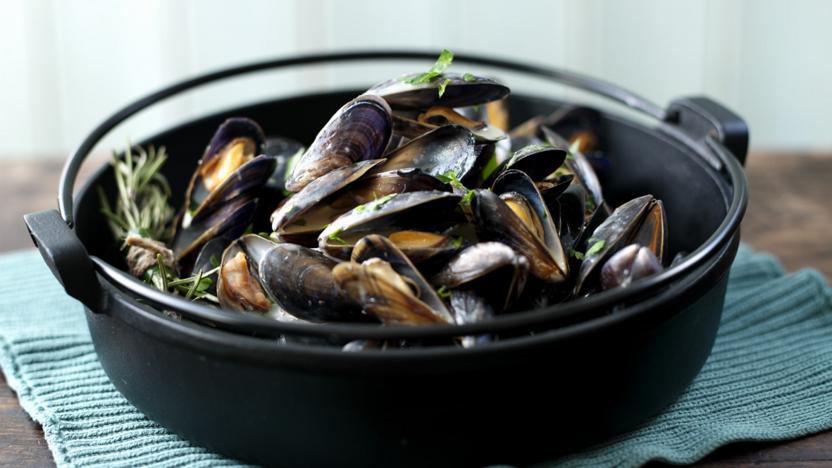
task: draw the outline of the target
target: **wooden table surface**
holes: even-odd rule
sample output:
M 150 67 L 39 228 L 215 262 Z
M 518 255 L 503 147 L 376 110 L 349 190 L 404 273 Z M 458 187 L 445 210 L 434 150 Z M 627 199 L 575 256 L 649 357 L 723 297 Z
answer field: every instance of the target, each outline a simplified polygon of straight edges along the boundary
M 751 154 L 748 161 L 747 171 L 750 187 L 750 206 L 742 227 L 742 237 L 749 245 L 775 253 L 790 270 L 812 266 L 832 279 L 832 250 L 829 233 L 832 229 L 832 155 Z M 0 169 L 6 180 L 0 187 L 0 197 L 5 208 L 0 213 L 0 251 L 31 247 L 31 243 L 21 221 L 22 213 L 56 207 L 55 196 L 61 163 L 49 160 L 41 162 L 1 162 Z M 832 431 L 787 442 L 745 443 L 735 444 L 718 450 L 703 461 L 700 466 L 716 467 L 763 466 L 769 467 L 832 466 Z M 40 427 L 29 418 L 20 407 L 14 394 L 0 374 L 0 466 L 54 466 Z

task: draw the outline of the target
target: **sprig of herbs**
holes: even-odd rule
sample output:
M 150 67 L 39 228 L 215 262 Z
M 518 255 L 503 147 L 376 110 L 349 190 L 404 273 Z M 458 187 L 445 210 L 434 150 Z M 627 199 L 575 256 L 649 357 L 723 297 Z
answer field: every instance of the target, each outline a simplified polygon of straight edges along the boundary
M 408 84 L 419 85 L 433 82 L 443 76 L 443 74 L 453 62 L 454 56 L 453 52 L 448 49 L 443 49 L 433 66 L 426 72 L 417 74 L 403 79 L 402 81 Z M 448 78 L 446 78 L 438 84 L 437 89 L 438 96 L 441 98 L 444 94 L 447 86 L 452 80 Z M 463 81 L 470 82 L 475 81 L 476 77 L 470 73 L 465 73 L 462 77 Z
M 164 146 L 157 149 L 153 147 L 133 149 L 129 144 L 122 159 L 114 151 L 111 163 L 117 188 L 117 198 L 112 208 L 102 188 L 98 187 L 101 211 L 107 219 L 112 233 L 120 240 L 124 240 L 130 233 L 165 243 L 172 238 L 174 210 L 168 202 L 171 192 L 168 182 L 159 171 L 168 158 Z
M 178 277 L 175 272 L 168 268 L 162 260 L 161 255 L 157 255 L 157 260 L 156 265 L 145 271 L 143 279 L 148 283 L 160 290 L 182 295 L 189 300 L 204 300 L 218 303 L 218 298 L 214 295 L 207 291 L 214 282 L 211 277 L 217 275 L 220 268 L 218 264 L 206 272 L 199 271 L 190 276 L 182 278 Z M 214 262 L 212 258 L 212 266 Z

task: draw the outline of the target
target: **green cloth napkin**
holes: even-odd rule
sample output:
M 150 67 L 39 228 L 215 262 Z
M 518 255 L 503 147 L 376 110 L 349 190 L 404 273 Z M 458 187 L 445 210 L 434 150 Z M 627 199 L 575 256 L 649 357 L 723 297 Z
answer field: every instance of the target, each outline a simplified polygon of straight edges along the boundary
M 704 369 L 683 396 L 667 410 L 642 427 L 589 450 L 544 464 L 548 466 L 637 466 L 653 459 L 674 463 L 692 463 L 718 447 L 734 441 L 788 439 L 832 428 L 832 291 L 819 273 L 808 269 L 788 275 L 773 257 L 742 247 L 732 269 L 722 324 L 713 352 Z M 190 444 L 146 418 L 115 390 L 99 365 L 86 326 L 81 305 L 65 295 L 34 250 L 0 256 L 0 366 L 24 409 L 41 424 L 57 466 L 235 466 L 239 463 Z

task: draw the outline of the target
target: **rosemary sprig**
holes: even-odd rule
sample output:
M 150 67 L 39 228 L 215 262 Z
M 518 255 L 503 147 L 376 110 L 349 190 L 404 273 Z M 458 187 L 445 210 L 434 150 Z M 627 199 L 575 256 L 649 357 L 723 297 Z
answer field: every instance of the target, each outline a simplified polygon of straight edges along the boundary
M 157 149 L 151 146 L 147 149 L 137 148 L 134 155 L 134 149 L 128 144 L 123 158 L 119 158 L 117 153 L 113 153 L 112 164 L 118 195 L 113 209 L 100 186 L 98 191 L 101 204 L 101 210 L 109 222 L 110 228 L 118 239 L 123 240 L 132 234 L 162 242 L 168 242 L 173 234 L 173 224 L 174 210 L 168 202 L 171 192 L 168 182 L 159 171 L 168 158 L 164 146 Z
M 132 274 L 159 290 L 184 295 L 186 299 L 218 302 L 217 297 L 207 292 L 213 281 L 210 277 L 217 274 L 219 267 L 184 278 L 178 276 L 173 252 L 165 245 L 173 236 L 174 210 L 168 202 L 171 194 L 170 186 L 160 171 L 167 159 L 165 147 L 134 148 L 128 145 L 122 159 L 114 151 L 111 163 L 117 190 L 116 202 L 112 206 L 100 186 L 98 191 L 102 210 L 114 235 L 127 249 L 126 259 Z
M 206 272 L 198 271 L 194 274 L 188 277 L 181 278 L 177 276 L 175 272 L 168 268 L 162 258 L 161 254 L 157 254 L 155 265 L 145 271 L 143 279 L 148 283 L 160 290 L 182 295 L 189 300 L 203 300 L 218 303 L 218 298 L 207 291 L 214 282 L 211 277 L 217 275 L 219 271 L 219 266 L 212 268 Z

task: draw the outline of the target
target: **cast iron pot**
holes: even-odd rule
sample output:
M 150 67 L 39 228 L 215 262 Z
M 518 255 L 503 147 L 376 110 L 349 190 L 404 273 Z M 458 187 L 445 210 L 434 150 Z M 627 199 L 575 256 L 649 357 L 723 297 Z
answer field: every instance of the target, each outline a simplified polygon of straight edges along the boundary
M 288 324 L 199 305 L 152 289 L 121 271 L 122 258 L 99 210 L 96 186 L 113 196 L 112 169 L 103 166 L 73 199 L 72 192 L 80 163 L 107 132 L 131 115 L 180 92 L 224 78 L 284 67 L 352 61 L 415 60 L 414 70 L 431 63 L 433 53 L 397 52 L 363 52 L 300 56 L 227 69 L 175 84 L 127 106 L 94 130 L 67 161 L 59 189 L 59 209 L 26 215 L 25 221 L 43 257 L 68 294 L 82 302 L 100 362 L 116 387 L 147 416 L 195 443 L 242 460 L 273 465 L 467 465 L 540 461 L 636 427 L 674 401 L 700 370 L 710 352 L 721 315 L 729 268 L 738 248 L 740 223 L 748 197 L 742 167 L 749 136 L 744 121 L 717 103 L 702 97 L 675 100 L 664 110 L 614 85 L 565 71 L 475 56 L 458 56 L 454 65 L 474 64 L 565 84 L 602 95 L 653 119 L 650 125 L 604 112 L 600 132 L 613 167 L 601 177 L 607 198 L 614 205 L 648 192 L 664 201 L 669 219 L 671 256 L 682 250 L 690 253 L 681 264 L 640 283 L 560 306 L 499 317 L 491 321 L 463 326 L 387 327 L 350 324 Z M 267 132 L 309 142 L 334 111 L 361 90 L 295 96 L 246 106 L 186 123 L 142 142 L 166 146 L 172 156 L 164 171 L 176 193 L 181 194 L 208 139 L 221 121 L 231 115 L 247 116 L 259 122 Z M 506 339 L 470 350 L 444 346 L 352 353 L 319 343 L 358 338 L 431 338 L 494 333 Z M 512 95 L 509 104 L 513 124 L 564 104 L 541 96 Z

